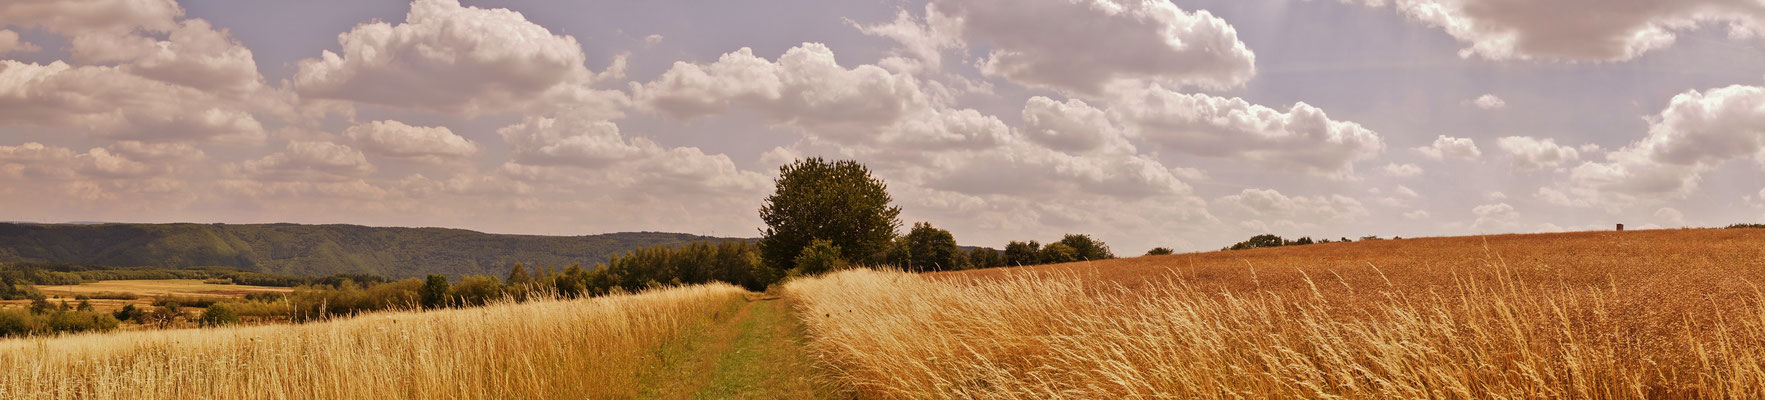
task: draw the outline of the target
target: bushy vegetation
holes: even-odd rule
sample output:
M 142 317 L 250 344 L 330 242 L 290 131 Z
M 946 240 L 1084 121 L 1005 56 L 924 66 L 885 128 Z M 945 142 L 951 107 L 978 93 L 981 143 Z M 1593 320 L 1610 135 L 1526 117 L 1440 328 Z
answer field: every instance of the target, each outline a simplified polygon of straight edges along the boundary
M 0 309 L 0 337 L 35 335 L 36 336 L 93 331 L 107 331 L 115 329 L 119 322 L 110 314 L 91 311 L 87 306 L 85 310 L 75 309 L 64 302 L 58 307 L 47 306 L 46 302 L 40 300 L 29 309 L 13 308 Z
M 888 264 L 916 272 L 967 269 L 967 256 L 962 253 L 950 231 L 936 228 L 926 222 L 917 222 L 908 234 L 897 239 L 888 257 Z
M 499 275 L 512 263 L 559 265 L 602 262 L 614 254 L 641 247 L 723 239 L 683 234 L 640 232 L 567 237 L 489 234 L 457 229 L 427 228 L 388 228 L 347 225 L 248 224 L 107 224 L 81 225 L 0 223 L 0 262 L 62 263 L 122 267 L 146 266 L 155 271 L 174 271 L 199 267 L 221 267 L 245 271 L 308 277 L 347 273 L 378 275 L 396 278 L 419 277 L 433 272 L 452 277 L 471 275 Z M 149 279 L 206 279 L 181 276 L 87 276 L 82 280 Z M 293 287 L 309 282 L 279 284 L 230 275 L 235 284 Z M 36 282 L 40 284 L 78 284 L 78 280 L 61 283 Z
M 899 226 L 900 208 L 893 205 L 885 183 L 872 175 L 866 167 L 854 161 L 845 160 L 829 162 L 820 158 L 809 158 L 781 166 L 779 178 L 775 180 L 775 192 L 767 198 L 759 213 L 766 225 L 758 244 L 761 256 L 767 265 L 786 271 L 796 268 L 796 259 L 815 240 L 825 240 L 840 249 L 843 260 L 850 262 L 874 262 L 890 248 Z
M 1170 248 L 1164 247 L 1156 247 L 1149 250 L 1145 255 L 1167 255 L 1174 254 L 1174 250 Z
M 1741 223 L 1739 224 L 1733 224 L 1726 227 L 1728 229 L 1765 229 L 1765 224 L 1753 223 Z
M 1289 240 L 1273 234 L 1263 234 L 1254 236 L 1249 239 L 1221 249 L 1222 250 L 1240 250 L 1314 244 L 1321 243 L 1333 243 L 1329 238 L 1315 240 L 1308 236 L 1293 240 Z M 1386 240 L 1377 236 L 1365 236 L 1358 239 L 1363 241 Z M 1346 243 L 1356 241 L 1343 237 L 1335 242 Z M 1400 236 L 1393 239 L 1401 239 Z
M 1090 261 L 1111 259 L 1116 258 L 1108 245 L 1085 234 L 1067 234 L 1059 241 L 1043 245 L 1034 240 L 1026 242 L 1012 241 L 1008 243 L 1002 256 L 1002 263 L 1006 266 L 1023 266 L 1081 261 Z

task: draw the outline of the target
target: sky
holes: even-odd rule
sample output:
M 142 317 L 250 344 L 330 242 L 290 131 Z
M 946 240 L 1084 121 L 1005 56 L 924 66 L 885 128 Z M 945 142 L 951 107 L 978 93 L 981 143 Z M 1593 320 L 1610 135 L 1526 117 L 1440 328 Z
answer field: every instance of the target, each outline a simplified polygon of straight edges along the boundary
M 1290 237 L 1433 236 L 1610 229 L 1714 226 L 1765 221 L 1765 5 L 1752 0 L 1158 0 L 701 1 L 571 2 L 536 0 L 297 1 L 239 0 L 14 0 L 0 4 L 0 220 L 46 222 L 338 223 L 462 228 L 497 233 L 572 235 L 627 231 L 663 231 L 738 237 L 758 236 L 758 210 L 780 165 L 806 156 L 858 160 L 886 182 L 907 226 L 921 220 L 951 231 L 962 245 L 1001 247 L 1009 240 L 1055 240 L 1065 233 L 1088 233 L 1128 256 L 1159 245 L 1185 251 L 1213 250 L 1262 232 Z

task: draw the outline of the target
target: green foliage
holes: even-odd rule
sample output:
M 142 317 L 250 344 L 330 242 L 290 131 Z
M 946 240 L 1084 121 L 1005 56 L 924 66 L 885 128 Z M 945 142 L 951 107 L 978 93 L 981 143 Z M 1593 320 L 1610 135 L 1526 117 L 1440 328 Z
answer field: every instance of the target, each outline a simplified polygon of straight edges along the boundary
M 505 282 L 506 284 L 511 286 L 518 285 L 526 285 L 532 281 L 532 277 L 526 271 L 521 263 L 517 262 L 513 266 L 509 272 Z
M 1174 254 L 1174 250 L 1170 248 L 1164 247 L 1155 247 L 1147 252 L 1146 255 L 1167 255 Z
M 1116 258 L 1109 248 L 1105 243 L 1096 240 L 1086 234 L 1067 234 L 1057 243 L 1065 245 L 1073 249 L 1078 260 L 1103 260 Z
M 654 286 L 704 283 L 712 281 L 721 281 L 742 286 L 750 290 L 760 291 L 783 278 L 785 273 L 761 262 L 759 247 L 752 243 L 731 241 L 718 243 L 702 242 L 690 243 L 675 249 L 659 246 L 634 250 L 622 255 L 615 255 L 607 264 L 588 273 L 586 286 L 591 294 L 600 295 L 616 288 L 628 291 L 635 291 Z
M 121 321 L 134 321 L 138 322 L 146 313 L 142 311 L 133 304 L 127 304 L 115 312 L 112 313 L 114 319 Z
M 27 281 L 16 277 L 0 273 L 0 300 L 15 300 L 38 299 L 44 298 L 43 294 Z
M 240 317 L 230 308 L 226 305 L 222 304 L 216 304 L 208 307 L 200 317 L 200 323 L 205 326 L 214 326 L 231 325 L 240 323 Z
M 562 265 L 579 262 L 600 262 L 619 252 L 655 245 L 678 245 L 693 241 L 723 239 L 672 233 L 623 233 L 569 237 L 488 234 L 464 230 L 435 228 L 383 228 L 346 225 L 248 224 L 109 224 L 81 225 L 0 223 L 0 262 L 51 263 L 144 268 L 116 269 L 112 272 L 74 272 L 55 283 L 33 280 L 37 284 L 76 284 L 82 281 L 133 279 L 192 279 L 225 278 L 239 284 L 292 287 L 310 283 L 304 279 L 288 280 L 290 276 L 314 277 L 343 273 L 388 276 L 398 278 L 419 277 L 432 273 L 452 276 L 501 274 L 502 268 L 516 263 Z M 224 267 L 248 273 L 194 277 L 178 271 L 200 267 Z M 370 285 L 385 281 L 368 282 L 357 279 L 357 284 Z
M 23 336 L 37 336 L 94 331 L 106 331 L 113 330 L 120 324 L 111 314 L 86 311 L 75 311 L 53 310 L 40 313 L 17 309 L 0 309 L 0 337 Z
M 420 291 L 421 304 L 426 308 L 438 308 L 446 306 L 449 296 L 449 284 L 448 279 L 444 276 L 436 274 L 430 274 L 426 279 Z
M 1055 242 L 1042 247 L 1039 253 L 1039 259 L 1046 264 L 1053 264 L 1080 261 L 1078 252 L 1072 247 L 1060 242 Z
M 969 268 L 993 268 L 1005 265 L 1003 258 L 1000 251 L 990 248 L 973 248 L 967 253 Z
M 854 161 L 829 162 L 819 158 L 810 158 L 781 166 L 779 178 L 775 182 L 775 193 L 768 197 L 760 210 L 760 217 L 767 225 L 759 242 L 760 253 L 765 263 L 781 270 L 793 270 L 797 256 L 816 239 L 827 240 L 842 250 L 842 259 L 854 261 L 872 261 L 889 246 L 900 223 L 900 208 L 891 205 L 892 201 L 884 182 L 872 176 L 867 168 Z
M 1737 224 L 1730 225 L 1725 228 L 1729 229 L 1765 229 L 1765 224 L 1751 223 L 1743 223 Z
M 506 293 L 506 286 L 494 277 L 478 275 L 464 277 L 458 284 L 451 287 L 449 297 L 453 305 L 462 306 L 481 306 L 503 298 Z
M 809 246 L 803 250 L 795 260 L 796 268 L 791 271 L 794 275 L 816 275 L 844 269 L 848 266 L 848 262 L 841 258 L 841 249 L 830 241 L 817 239 L 811 242 Z
M 1024 242 L 1012 241 L 1007 244 L 1003 256 L 1003 263 L 1007 266 L 1025 266 L 1042 264 L 1040 252 L 1040 244 L 1033 240 L 1026 243 Z
M 948 231 L 936 228 L 926 222 L 917 222 L 908 234 L 899 239 L 905 248 L 906 258 L 897 261 L 897 266 L 915 272 L 963 269 L 964 258 L 952 234 Z

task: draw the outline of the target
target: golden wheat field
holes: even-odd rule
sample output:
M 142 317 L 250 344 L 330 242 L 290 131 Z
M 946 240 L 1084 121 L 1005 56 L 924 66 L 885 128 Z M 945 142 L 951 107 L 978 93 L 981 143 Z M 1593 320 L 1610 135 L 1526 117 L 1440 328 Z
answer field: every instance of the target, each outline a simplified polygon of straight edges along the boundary
M 1765 278 L 1765 230 L 1728 229 L 1581 233 L 1393 240 L 1167 256 L 927 275 L 859 269 L 786 283 L 783 293 L 799 306 L 814 357 L 849 390 L 877 398 L 1731 398 L 1765 398 Z
M 706 316 L 744 305 L 744 290 L 728 285 L 714 284 L 579 300 L 554 300 L 440 311 L 383 313 L 313 324 L 130 332 L 0 341 L 0 399 L 443 399 L 626 398 L 637 396 L 636 375 L 657 349 Z

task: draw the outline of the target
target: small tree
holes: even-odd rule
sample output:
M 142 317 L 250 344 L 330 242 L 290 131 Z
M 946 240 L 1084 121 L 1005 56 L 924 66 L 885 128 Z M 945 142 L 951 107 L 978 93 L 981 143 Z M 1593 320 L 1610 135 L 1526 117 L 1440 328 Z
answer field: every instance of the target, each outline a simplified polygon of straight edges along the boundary
M 793 262 L 798 266 L 793 270 L 795 275 L 812 275 L 825 273 L 846 268 L 848 264 L 841 257 L 841 249 L 828 240 L 815 240 L 806 248 L 802 252 Z
M 451 287 L 449 293 L 449 297 L 458 301 L 461 306 L 477 306 L 484 305 L 496 300 L 503 298 L 506 292 L 506 287 L 492 276 L 473 275 L 464 277 L 458 284 Z
M 238 324 L 241 318 L 225 304 L 214 304 L 207 308 L 200 317 L 200 322 L 205 326 L 216 326 Z
M 1165 247 L 1155 247 L 1147 252 L 1146 255 L 1167 255 L 1174 254 L 1174 251 L 1172 249 Z
M 442 275 L 432 274 L 427 276 L 423 287 L 420 292 L 422 304 L 425 308 L 440 308 L 446 306 L 448 298 L 450 286 L 448 279 Z
M 132 321 L 141 322 L 140 320 L 145 313 L 132 304 L 127 304 L 112 314 L 114 318 L 120 321 Z
M 899 208 L 891 205 L 892 200 L 883 181 L 872 176 L 867 168 L 854 161 L 829 162 L 819 158 L 810 158 L 782 166 L 775 184 L 775 193 L 768 197 L 759 212 L 761 218 L 767 225 L 759 242 L 761 257 L 768 264 L 783 270 L 795 269 L 795 259 L 815 240 L 827 240 L 840 249 L 843 261 L 871 261 L 889 246 L 899 225 Z
M 903 239 L 907 249 L 908 257 L 905 263 L 897 266 L 913 271 L 952 270 L 960 267 L 960 251 L 951 233 L 945 230 L 936 228 L 926 222 L 917 222 L 914 227 Z
M 526 285 L 534 280 L 525 269 L 522 263 L 518 262 L 514 264 L 504 282 L 509 286 Z
M 1003 256 L 1003 264 L 1007 266 L 1024 266 L 1041 264 L 1040 255 L 1040 244 L 1033 240 L 1026 243 L 1024 242 L 1013 241 L 1009 242 L 1005 249 Z
M 1040 253 L 1040 258 L 1043 263 L 1052 264 L 1079 261 L 1078 253 L 1071 247 L 1065 244 L 1056 242 L 1042 247 Z

